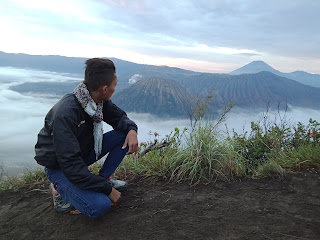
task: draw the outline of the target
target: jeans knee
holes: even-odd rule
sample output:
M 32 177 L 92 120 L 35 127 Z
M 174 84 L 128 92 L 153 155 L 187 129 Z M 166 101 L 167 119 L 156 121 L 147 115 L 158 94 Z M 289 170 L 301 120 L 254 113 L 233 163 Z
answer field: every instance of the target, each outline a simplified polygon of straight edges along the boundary
M 108 138 L 108 137 L 116 141 L 123 142 L 125 141 L 126 135 L 126 134 L 120 131 L 114 130 L 111 131 L 104 134 L 104 137 Z
M 108 199 L 109 201 L 103 201 L 97 202 L 93 204 L 85 210 L 85 214 L 90 217 L 95 218 L 101 217 L 102 216 L 111 208 L 111 204 L 110 200 Z
M 126 138 L 126 134 L 120 131 L 116 131 L 119 137 L 123 138 L 124 140 Z

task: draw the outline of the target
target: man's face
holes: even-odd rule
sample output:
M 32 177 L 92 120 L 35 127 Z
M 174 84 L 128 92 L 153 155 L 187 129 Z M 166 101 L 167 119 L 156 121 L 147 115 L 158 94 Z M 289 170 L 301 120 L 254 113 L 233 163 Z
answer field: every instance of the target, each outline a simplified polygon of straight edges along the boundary
M 116 86 L 118 81 L 117 76 L 115 73 L 115 77 L 114 79 L 110 85 L 111 86 L 104 86 L 103 88 L 104 92 L 104 96 L 103 98 L 108 101 L 109 100 L 110 100 L 112 96 L 115 91 Z

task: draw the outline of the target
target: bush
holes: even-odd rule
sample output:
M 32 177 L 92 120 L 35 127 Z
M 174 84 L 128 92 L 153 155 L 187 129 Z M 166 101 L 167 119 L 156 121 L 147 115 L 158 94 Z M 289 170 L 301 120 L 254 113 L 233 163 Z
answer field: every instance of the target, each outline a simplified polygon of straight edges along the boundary
M 234 132 L 233 138 L 230 138 L 234 143 L 235 148 L 240 152 L 243 157 L 247 175 L 251 175 L 255 174 L 256 170 L 263 165 L 267 166 L 271 163 L 276 163 L 283 167 L 292 167 L 296 166 L 303 161 L 307 161 L 308 164 L 318 166 L 318 162 L 320 158 L 318 151 L 319 151 L 320 137 L 320 125 L 317 121 L 310 119 L 308 124 L 306 126 L 299 122 L 295 128 L 295 126 L 291 127 L 286 124 L 279 124 L 275 123 L 269 127 L 263 128 L 260 124 L 252 122 L 251 125 L 251 131 L 249 135 L 247 132 L 241 135 Z

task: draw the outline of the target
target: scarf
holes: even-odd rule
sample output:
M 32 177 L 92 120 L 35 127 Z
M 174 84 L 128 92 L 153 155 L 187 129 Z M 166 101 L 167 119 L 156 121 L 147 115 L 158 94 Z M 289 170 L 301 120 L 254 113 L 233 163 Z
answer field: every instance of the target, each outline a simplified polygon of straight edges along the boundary
M 103 107 L 103 102 L 99 103 L 96 104 L 92 98 L 88 90 L 86 85 L 82 82 L 75 88 L 73 93 L 81 105 L 84 110 L 93 120 L 94 130 L 93 129 L 94 141 L 94 148 L 96 156 L 96 160 L 101 153 L 102 149 L 103 129 L 103 115 L 102 111 Z

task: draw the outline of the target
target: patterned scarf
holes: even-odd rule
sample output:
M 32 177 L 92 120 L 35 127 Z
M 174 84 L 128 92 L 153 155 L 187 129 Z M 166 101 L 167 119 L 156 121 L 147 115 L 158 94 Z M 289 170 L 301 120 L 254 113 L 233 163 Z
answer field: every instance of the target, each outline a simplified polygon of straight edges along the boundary
M 102 111 L 103 107 L 103 103 L 102 102 L 97 104 L 95 103 L 90 94 L 88 90 L 86 85 L 82 82 L 75 88 L 73 93 L 79 102 L 86 113 L 93 119 L 94 123 L 93 122 L 94 128 L 93 132 L 94 138 L 94 148 L 96 155 L 97 160 L 99 158 L 98 157 L 101 153 L 102 149 L 103 129 L 103 115 Z

